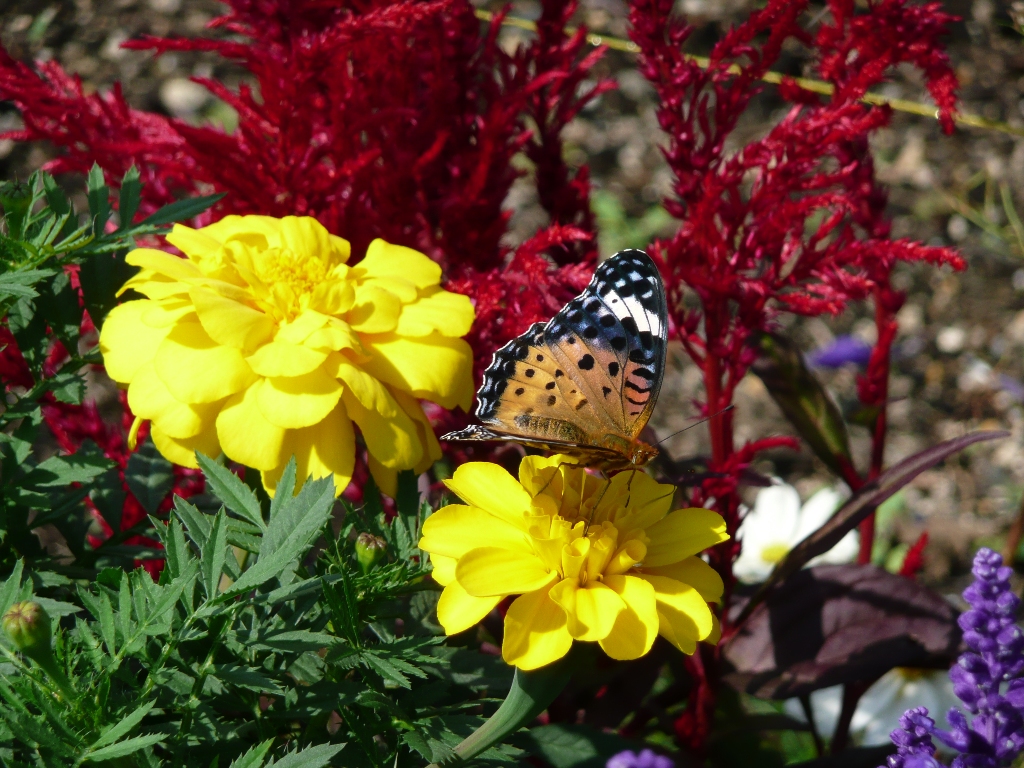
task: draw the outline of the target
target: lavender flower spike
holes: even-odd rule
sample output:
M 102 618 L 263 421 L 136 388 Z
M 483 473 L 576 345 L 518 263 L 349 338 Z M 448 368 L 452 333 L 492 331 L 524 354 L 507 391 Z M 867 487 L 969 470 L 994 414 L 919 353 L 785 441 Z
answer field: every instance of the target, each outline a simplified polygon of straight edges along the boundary
M 638 754 L 628 750 L 616 754 L 607 761 L 606 768 L 674 768 L 674 763 L 670 758 L 657 754 L 649 749 L 645 749 Z
M 973 568 L 974 581 L 962 594 L 971 607 L 958 619 L 969 651 L 962 654 L 950 672 L 956 694 L 972 717 L 955 708 L 948 713 L 949 732 L 937 729 L 925 708 L 911 709 L 901 719 L 901 727 L 890 734 L 898 752 L 887 760 L 889 768 L 934 768 L 939 765 L 934 756 L 933 736 L 958 754 L 951 764 L 952 768 L 1006 768 L 1024 751 L 1024 633 L 1015 621 L 1020 601 L 1010 588 L 1011 568 L 1003 566 L 1001 556 L 984 547 L 975 557 Z
M 831 368 L 838 368 L 850 362 L 860 367 L 866 366 L 869 361 L 873 348 L 870 344 L 854 336 L 847 336 L 838 337 L 828 345 L 811 352 L 807 357 L 808 362 L 812 367 Z

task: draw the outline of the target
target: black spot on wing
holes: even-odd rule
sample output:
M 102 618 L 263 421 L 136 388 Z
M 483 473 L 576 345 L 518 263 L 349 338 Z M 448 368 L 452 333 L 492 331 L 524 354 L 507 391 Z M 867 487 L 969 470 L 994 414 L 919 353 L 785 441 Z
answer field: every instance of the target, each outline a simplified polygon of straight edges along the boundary
M 515 372 L 517 362 L 524 360 L 528 357 L 531 344 L 535 344 L 538 337 L 543 340 L 544 323 L 536 323 L 521 336 L 511 340 L 494 353 L 491 363 L 484 372 L 482 383 L 477 393 L 477 402 L 476 415 L 484 421 L 494 417 L 502 396 L 505 392 L 509 381 Z M 516 395 L 522 394 L 520 389 L 516 389 Z

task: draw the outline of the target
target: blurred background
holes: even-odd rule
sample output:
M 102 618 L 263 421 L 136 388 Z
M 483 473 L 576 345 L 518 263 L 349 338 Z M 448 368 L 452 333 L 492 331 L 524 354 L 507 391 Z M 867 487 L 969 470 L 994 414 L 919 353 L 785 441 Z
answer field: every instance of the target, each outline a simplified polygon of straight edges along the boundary
M 992 0 L 946 0 L 944 9 L 960 16 L 946 43 L 961 84 L 962 111 L 1004 124 L 1004 130 L 964 128 L 947 137 L 931 118 L 895 111 L 891 125 L 877 134 L 873 144 L 878 176 L 890 186 L 889 209 L 895 237 L 957 247 L 970 264 L 963 274 L 904 265 L 898 269 L 895 286 L 907 292 L 893 367 L 888 465 L 933 443 L 979 428 L 1009 428 L 1013 438 L 975 447 L 918 478 L 882 508 L 875 562 L 897 562 L 924 530 L 930 534 L 921 577 L 948 592 L 959 591 L 973 551 L 982 544 L 1004 551 L 1020 538 L 1009 534 L 1020 513 L 1024 484 L 1024 192 L 1024 38 L 1014 20 L 1024 7 Z M 244 75 L 213 55 L 173 53 L 161 57 L 120 49 L 121 42 L 140 35 L 197 36 L 225 7 L 211 0 L 7 0 L 0 4 L 0 41 L 16 58 L 55 59 L 81 78 L 87 90 L 108 89 L 118 80 L 132 106 L 231 130 L 237 120 L 232 110 L 188 78 L 210 75 L 235 88 Z M 591 166 L 603 256 L 673 232 L 675 222 L 658 203 L 671 190 L 671 178 L 659 150 L 664 140 L 654 115 L 654 93 L 636 69 L 634 55 L 610 49 L 596 71 L 617 81 L 618 89 L 601 97 L 572 124 L 566 133 L 568 162 Z M 680 349 L 671 346 L 669 370 L 653 425 L 661 437 L 691 423 L 701 378 Z M 796 321 L 787 330 L 808 354 L 828 347 L 837 337 L 854 336 L 866 350 L 873 342 L 872 307 L 865 304 L 831 320 Z M 678 7 L 698 28 L 687 50 L 705 54 L 725 29 L 760 5 L 746 0 L 679 0 Z M 757 378 L 750 375 L 738 391 L 736 421 L 740 439 L 793 432 Z M 836 482 L 810 451 L 769 453 L 756 469 L 795 485 L 803 499 Z M 583 0 L 580 19 L 591 31 L 618 38 L 627 37 L 627 5 L 620 0 Z M 0 178 L 24 178 L 52 155 L 49 147 L 0 141 Z M 528 185 L 515 186 L 506 206 L 515 213 L 510 237 L 522 241 L 546 220 Z M 767 84 L 733 138 L 745 142 L 778 120 L 783 104 Z M 841 407 L 853 407 L 858 367 L 857 361 L 818 369 Z M 914 73 L 901 69 L 882 92 L 886 97 L 926 102 L 924 88 Z M 707 452 L 707 430 L 699 426 L 665 443 L 677 460 Z M 790 74 L 801 74 L 803 49 L 786 50 L 779 68 Z M 0 131 L 19 128 L 19 116 L 11 106 L 0 103 Z M 864 467 L 868 431 L 853 426 L 854 448 Z M 529 20 L 539 15 L 537 4 L 513 2 L 513 14 Z M 503 42 L 514 47 L 528 32 L 506 27 Z M 1024 563 L 1024 547 L 1013 553 Z M 76 180 L 68 189 L 85 188 Z

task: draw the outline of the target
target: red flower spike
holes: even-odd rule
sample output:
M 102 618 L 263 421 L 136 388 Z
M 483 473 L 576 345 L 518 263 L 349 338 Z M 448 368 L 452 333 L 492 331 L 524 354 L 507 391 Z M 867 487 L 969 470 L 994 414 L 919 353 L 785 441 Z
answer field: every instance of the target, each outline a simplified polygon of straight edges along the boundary
M 945 130 L 951 129 L 957 83 L 939 39 L 952 19 L 935 3 L 914 6 L 905 0 L 869 0 L 866 10 L 855 12 L 854 0 L 827 0 L 827 16 L 813 35 L 800 26 L 808 5 L 807 0 L 772 0 L 727 34 L 712 49 L 706 69 L 686 57 L 682 48 L 692 29 L 672 12 L 673 0 L 634 0 L 631 7 L 632 37 L 641 49 L 639 67 L 660 96 L 659 123 L 670 139 L 664 154 L 676 180 L 665 208 L 681 222 L 676 236 L 657 242 L 652 249 L 665 279 L 676 336 L 704 374 L 706 416 L 726 409 L 755 355 L 747 341 L 753 334 L 771 329 L 782 312 L 803 315 L 839 314 L 850 302 L 873 299 L 879 340 L 859 387 L 860 399 L 877 410 L 868 480 L 883 469 L 889 356 L 896 331 L 895 315 L 905 297 L 889 285 L 892 268 L 899 262 L 921 261 L 963 270 L 965 263 L 953 250 L 891 240 L 884 190 L 876 181 L 867 137 L 890 120 L 891 110 L 858 101 L 897 64 L 910 63 L 921 69 Z M 774 65 L 785 42 L 791 39 L 811 49 L 817 77 L 833 85 L 834 95 L 824 99 L 785 80 L 778 93 L 793 106 L 764 136 L 732 152 L 726 143 L 751 98 L 762 88 L 759 78 Z M 738 474 L 764 444 L 735 451 L 731 410 L 710 420 L 713 474 L 694 494 L 693 503 L 713 502 L 733 535 L 739 526 Z M 717 657 L 712 650 L 687 661 L 696 683 L 686 711 L 676 722 L 677 738 L 700 754 L 713 716 Z M 727 583 L 723 619 L 727 623 L 733 561 L 740 549 L 734 538 L 714 549 L 710 561 Z M 862 560 L 870 555 L 873 519 L 862 527 Z M 682 299 L 688 291 L 697 295 L 699 307 Z M 857 486 L 865 481 L 852 474 L 848 481 Z

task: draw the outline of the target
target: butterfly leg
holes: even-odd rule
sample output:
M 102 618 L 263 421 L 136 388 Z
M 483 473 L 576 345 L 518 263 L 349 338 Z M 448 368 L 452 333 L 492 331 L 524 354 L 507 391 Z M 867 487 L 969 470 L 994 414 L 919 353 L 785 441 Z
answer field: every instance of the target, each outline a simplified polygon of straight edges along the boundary
M 592 506 L 590 515 L 584 527 L 583 536 L 586 537 L 589 528 L 593 521 L 593 518 L 597 508 L 610 487 L 611 484 L 609 479 L 602 471 L 601 476 L 607 482 L 597 499 Z

